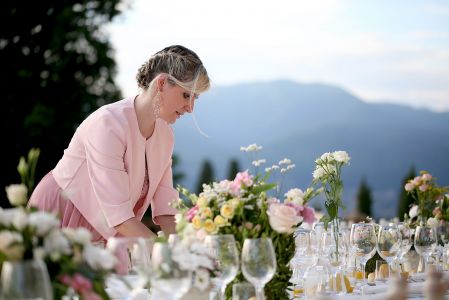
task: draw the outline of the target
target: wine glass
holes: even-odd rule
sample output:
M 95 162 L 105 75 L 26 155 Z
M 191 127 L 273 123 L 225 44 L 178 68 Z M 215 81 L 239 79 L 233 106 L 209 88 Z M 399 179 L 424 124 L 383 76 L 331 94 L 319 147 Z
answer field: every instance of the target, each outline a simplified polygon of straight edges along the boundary
M 225 300 L 225 290 L 227 285 L 234 279 L 238 272 L 239 266 L 239 258 L 234 235 L 228 234 L 224 235 L 208 235 L 205 239 L 205 243 L 211 251 L 216 264 L 216 272 L 214 277 L 212 280 L 214 284 L 215 288 L 219 290 L 219 300 Z
M 168 243 L 156 242 L 153 247 L 151 263 L 152 269 L 151 284 L 152 282 L 152 299 L 166 299 L 175 300 L 179 299 L 189 290 L 191 283 L 191 272 L 187 270 L 182 269 L 174 256 L 174 251 L 178 254 L 176 247 L 181 246 L 180 243 L 172 247 Z
M 106 248 L 116 257 L 117 261 L 115 271 L 108 280 L 110 285 L 120 284 L 128 289 L 130 294 L 134 293 L 146 287 L 149 282 L 150 270 L 151 266 L 150 262 L 150 258 L 152 246 L 152 242 L 149 238 L 137 237 L 112 237 L 108 239 Z M 121 283 L 116 282 L 118 279 Z
M 16 300 L 26 299 L 53 300 L 53 292 L 48 272 L 45 264 L 40 260 L 27 260 L 18 262 L 6 261 L 3 264 L 1 275 L 0 284 L 1 288 L 0 299 L 18 299 Z
M 423 226 L 417 226 L 415 233 L 414 241 L 414 245 L 415 249 L 422 258 L 424 258 L 424 266 L 427 267 L 428 261 L 430 256 L 434 250 L 437 244 L 436 228 L 431 226 L 421 225 Z
M 388 225 L 386 226 L 380 226 L 379 229 L 377 243 L 377 251 L 382 258 L 388 263 L 389 273 L 391 277 L 392 265 L 395 258 L 400 252 L 402 239 L 401 241 L 401 233 L 396 225 Z
M 362 267 L 363 278 L 362 285 L 363 286 L 365 285 L 366 281 L 365 267 L 368 260 L 373 257 L 376 251 L 376 242 L 377 244 L 375 229 L 373 224 L 367 223 L 356 223 L 352 224 L 350 236 L 350 245 L 353 253 L 359 261 Z
M 242 272 L 244 276 L 249 282 L 253 284 L 256 290 L 256 299 L 261 300 L 265 299 L 264 292 L 263 290 L 266 283 L 270 281 L 276 272 L 276 259 L 274 249 L 270 238 L 259 238 L 257 239 L 245 239 L 242 249 Z
M 404 256 L 408 253 L 411 248 L 412 244 L 412 231 L 409 226 L 405 223 L 400 221 L 397 225 L 398 228 L 401 236 L 401 243 L 400 250 L 397 256 L 400 265 L 402 270 L 403 259 L 404 261 Z

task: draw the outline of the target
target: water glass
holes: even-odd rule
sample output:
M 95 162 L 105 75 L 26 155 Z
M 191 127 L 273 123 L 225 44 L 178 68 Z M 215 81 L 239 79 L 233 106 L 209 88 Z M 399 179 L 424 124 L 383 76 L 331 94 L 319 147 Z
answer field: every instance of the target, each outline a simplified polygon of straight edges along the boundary
M 256 296 L 256 292 L 253 285 L 247 282 L 240 282 L 242 283 L 237 283 L 233 284 L 232 289 L 232 300 L 245 300 L 254 299 Z
M 39 260 L 27 260 L 17 262 L 5 261 L 2 268 L 0 282 L 1 290 L 0 299 L 5 299 L 23 300 L 27 299 L 40 300 L 53 300 L 53 292 L 48 272 L 45 264 Z
M 435 227 L 422 225 L 424 226 L 417 226 L 415 233 L 414 241 L 414 245 L 415 249 L 420 256 L 424 259 L 424 266 L 426 267 L 428 263 L 428 259 L 434 250 L 437 244 L 437 239 Z
M 363 279 L 362 285 L 366 284 L 366 279 L 365 268 L 367 261 L 375 254 L 376 250 L 376 244 L 377 242 L 375 230 L 373 224 L 367 223 L 354 223 L 351 228 L 350 241 L 351 251 L 359 261 L 362 267 Z
M 234 236 L 230 234 L 224 235 L 210 235 L 205 238 L 205 244 L 207 245 L 211 252 L 216 264 L 216 271 L 215 275 L 212 279 L 214 286 L 219 292 L 219 299 L 224 300 L 226 287 L 235 277 L 237 275 L 239 267 L 239 261 L 238 252 Z
M 401 235 L 399 229 L 396 225 L 380 226 L 378 234 L 377 245 L 377 251 L 382 258 L 388 263 L 390 275 L 393 268 L 392 269 L 392 264 L 394 260 L 400 252 L 401 246 Z
M 263 290 L 266 283 L 270 282 L 276 271 L 276 259 L 274 249 L 270 238 L 261 238 L 257 239 L 245 239 L 242 249 L 242 272 L 245 278 L 254 285 L 256 292 L 256 296 L 257 300 L 261 300 L 265 299 Z

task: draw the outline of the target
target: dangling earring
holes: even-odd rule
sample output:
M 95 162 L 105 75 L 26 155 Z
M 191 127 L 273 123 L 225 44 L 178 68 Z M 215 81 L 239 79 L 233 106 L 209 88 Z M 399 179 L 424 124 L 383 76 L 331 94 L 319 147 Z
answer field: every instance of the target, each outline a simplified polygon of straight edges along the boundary
M 155 98 L 153 106 L 153 109 L 155 118 L 159 118 L 161 105 L 161 96 L 159 91 L 158 91 Z

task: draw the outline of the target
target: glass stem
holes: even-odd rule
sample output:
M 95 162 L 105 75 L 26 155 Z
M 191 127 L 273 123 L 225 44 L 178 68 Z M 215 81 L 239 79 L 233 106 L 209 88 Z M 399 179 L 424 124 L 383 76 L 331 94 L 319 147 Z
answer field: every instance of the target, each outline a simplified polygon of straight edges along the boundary
M 256 288 L 256 300 L 265 300 L 264 291 L 263 285 L 262 287 L 258 286 Z
M 362 271 L 362 285 L 363 287 L 366 283 L 366 278 L 365 269 L 366 263 L 365 261 L 361 261 Z
M 224 284 L 222 284 L 219 289 L 219 300 L 226 300 L 225 292 L 226 290 L 226 285 Z

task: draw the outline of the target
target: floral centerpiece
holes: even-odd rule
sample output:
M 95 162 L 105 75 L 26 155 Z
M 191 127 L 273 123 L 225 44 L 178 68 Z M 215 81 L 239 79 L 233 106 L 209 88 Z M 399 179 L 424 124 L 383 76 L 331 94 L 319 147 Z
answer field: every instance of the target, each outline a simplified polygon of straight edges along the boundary
M 413 225 L 417 225 L 435 222 L 435 218 L 440 219 L 444 217 L 443 212 L 445 210 L 444 201 L 445 195 L 448 191 L 447 187 L 441 187 L 437 185 L 435 177 L 426 171 L 421 171 L 419 176 L 409 180 L 405 185 L 404 188 L 413 197 L 416 202 L 411 208 L 408 216 L 406 219 L 409 224 Z
M 294 167 L 287 158 L 278 164 L 265 169 L 265 174 L 260 174 L 256 171 L 254 176 L 248 170 L 239 172 L 233 180 L 224 180 L 203 185 L 203 191 L 198 195 L 191 193 L 183 187 L 178 189 L 187 199 L 179 199 L 177 206 L 181 213 L 176 217 L 178 232 L 194 229 L 198 238 L 203 238 L 209 234 L 233 234 L 241 251 L 245 238 L 256 238 L 267 237 L 272 239 L 277 261 L 277 271 L 275 277 L 265 286 L 265 293 L 268 299 L 288 299 L 287 290 L 291 272 L 287 265 L 294 253 L 294 242 L 292 234 L 297 226 L 304 222 L 312 223 L 315 218 L 313 209 L 307 206 L 307 202 L 318 193 L 313 188 L 309 188 L 304 192 L 299 189 L 292 189 L 285 194 L 285 198 L 281 200 L 269 193 L 279 192 L 278 185 L 267 181 L 273 172 L 278 170 L 283 174 Z M 262 148 L 254 144 L 240 150 L 253 154 Z M 257 169 L 266 160 L 254 160 L 253 164 Z M 243 279 L 241 274 L 236 277 L 237 282 Z
M 76 229 L 60 228 L 60 221 L 56 215 L 48 212 L 39 211 L 34 208 L 25 208 L 28 198 L 28 191 L 32 191 L 35 165 L 39 154 L 38 150 L 32 149 L 28 157 L 28 162 L 21 157 L 18 169 L 23 183 L 6 186 L 8 200 L 14 208 L 4 209 L 0 208 L 0 270 L 4 261 L 22 261 L 36 259 L 44 261 L 48 270 L 53 289 L 54 299 L 61 299 L 65 295 L 74 295 L 83 300 L 89 300 L 110 299 L 105 291 L 105 279 L 107 275 L 115 266 L 115 259 L 109 251 L 95 246 L 91 242 L 91 234 L 87 229 L 81 228 Z

